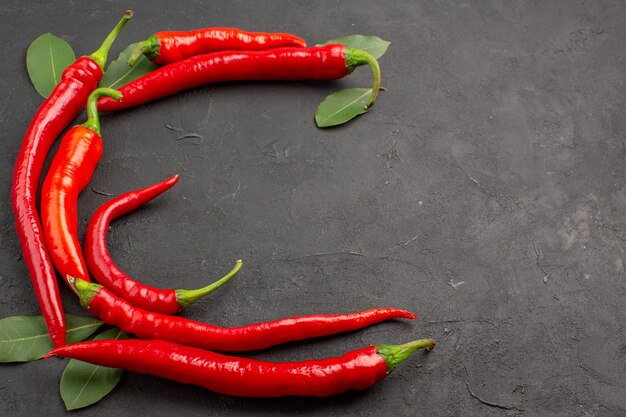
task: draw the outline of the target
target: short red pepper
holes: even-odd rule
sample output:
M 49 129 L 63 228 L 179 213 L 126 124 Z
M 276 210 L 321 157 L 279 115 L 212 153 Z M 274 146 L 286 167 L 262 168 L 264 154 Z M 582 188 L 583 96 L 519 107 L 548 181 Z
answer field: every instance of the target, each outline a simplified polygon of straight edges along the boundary
M 53 356 L 68 357 L 102 366 L 125 369 L 130 371 L 158 376 L 180 382 L 198 385 L 219 393 L 236 396 L 253 397 L 308 396 L 325 397 L 342 393 L 351 390 L 360 390 L 368 388 L 383 379 L 414 352 L 419 349 L 431 350 L 437 343 L 432 339 L 423 339 L 400 345 L 377 345 L 350 352 L 340 357 L 320 360 L 275 363 L 223 355 L 200 349 L 160 340 L 110 340 L 83 342 L 55 349 L 47 354 L 46 358 Z
M 391 319 L 401 318 L 416 319 L 415 315 L 407 311 L 390 308 L 379 308 L 348 314 L 331 314 L 294 317 L 230 328 L 226 328 L 199 322 L 180 317 L 153 313 L 135 307 L 101 286 L 78 279 L 70 278 L 80 297 L 81 305 L 89 312 L 101 318 L 105 323 L 119 327 L 125 332 L 133 334 L 142 339 L 163 339 L 184 345 L 197 347 L 209 350 L 227 351 L 231 352 L 257 350 L 288 342 L 352 331 Z
M 94 214 L 87 228 L 84 244 L 84 252 L 87 265 L 96 280 L 108 289 L 134 306 L 149 311 L 164 314 L 174 314 L 186 308 L 201 298 L 213 292 L 225 284 L 236 275 L 241 268 L 242 262 L 238 261 L 233 269 L 222 278 L 202 288 L 193 290 L 175 289 L 161 289 L 139 283 L 124 273 L 113 261 L 108 250 L 106 240 L 110 222 L 116 218 L 132 211 L 158 196 L 177 183 L 180 176 L 176 175 L 166 180 L 145 188 L 123 194 L 102 205 Z
M 248 32 L 235 28 L 205 28 L 187 31 L 170 31 L 158 32 L 138 44 L 128 60 L 128 64 L 133 66 L 143 54 L 157 65 L 170 64 L 197 55 L 226 50 L 261 50 L 292 46 L 297 47 L 306 47 L 306 41 L 292 34 L 283 33 Z

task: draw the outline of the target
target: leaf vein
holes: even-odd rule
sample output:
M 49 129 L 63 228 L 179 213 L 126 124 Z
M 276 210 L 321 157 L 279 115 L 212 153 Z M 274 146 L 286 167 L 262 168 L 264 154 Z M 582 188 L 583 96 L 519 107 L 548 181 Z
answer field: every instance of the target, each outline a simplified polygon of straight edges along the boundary
M 324 121 L 328 120 L 339 113 L 352 105 L 360 100 L 364 97 L 370 94 L 371 94 L 371 89 L 368 89 L 368 91 L 353 100 L 337 110 L 333 113 L 329 115 L 324 119 L 322 120 Z
M 52 51 L 52 45 L 50 40 L 48 40 L 48 48 L 49 50 L 51 63 L 53 76 L 53 80 L 55 81 L 55 86 L 59 81 L 57 80 L 57 76 L 54 61 L 54 55 Z
M 86 388 L 96 372 L 97 372 L 100 367 L 98 366 L 96 366 L 87 380 L 83 386 L 80 391 L 76 396 L 72 402 L 71 405 L 72 406 L 75 404 L 78 399 L 82 394 L 85 389 Z
M 35 340 L 41 338 L 49 337 L 48 333 L 44 334 L 34 335 L 33 336 L 19 337 L 14 339 L 6 340 L 0 340 L 0 343 L 16 342 L 23 341 Z M 86 328 L 98 326 L 101 325 L 98 323 L 94 323 L 90 324 L 77 327 L 67 330 L 67 333 L 73 333 Z
M 112 83 L 111 84 L 109 87 L 111 88 L 115 88 L 116 85 L 122 80 L 130 74 L 132 73 L 132 71 L 136 69 L 137 65 L 138 65 L 143 61 L 144 57 L 141 57 L 137 62 L 134 67 L 132 67 L 126 72 Z

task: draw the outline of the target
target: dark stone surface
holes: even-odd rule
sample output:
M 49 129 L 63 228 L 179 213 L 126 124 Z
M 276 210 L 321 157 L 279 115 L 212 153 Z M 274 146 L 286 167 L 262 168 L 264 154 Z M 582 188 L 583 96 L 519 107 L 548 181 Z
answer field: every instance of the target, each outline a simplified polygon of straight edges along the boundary
M 138 109 L 102 118 L 105 153 L 91 184 L 95 190 L 116 194 L 151 184 L 178 171 L 182 182 L 154 203 L 115 223 L 108 238 L 112 255 L 125 271 L 145 282 L 160 286 L 196 287 L 225 272 L 238 257 L 245 261 L 244 271 L 231 283 L 184 315 L 226 326 L 307 313 L 349 311 L 377 306 L 409 308 L 422 318 L 415 323 L 391 322 L 343 336 L 275 348 L 251 356 L 273 360 L 295 360 L 336 355 L 369 344 L 435 336 L 441 344 L 429 355 L 418 354 L 374 389 L 327 399 L 250 400 L 228 397 L 149 376 L 127 373 L 113 393 L 99 404 L 74 415 L 169 415 L 468 416 L 626 416 L 625 274 L 626 206 L 625 170 L 626 106 L 625 79 L 626 6 L 623 1 L 325 2 L 187 2 L 23 2 L 3 0 L 1 9 L 0 151 L 0 316 L 39 314 L 16 237 L 10 205 L 10 177 L 23 134 L 41 99 L 29 83 L 24 63 L 27 46 L 39 34 L 50 31 L 69 41 L 80 55 L 94 50 L 127 6 L 137 13 L 114 47 L 112 58 L 126 45 L 159 30 L 219 26 L 294 32 L 313 43 L 353 33 L 375 34 L 394 42 L 381 62 L 385 88 L 372 112 L 338 129 L 318 130 L 313 123 L 314 108 L 324 96 L 343 87 L 368 85 L 370 76 L 364 68 L 343 81 L 324 83 L 239 83 L 198 88 Z M 0 416 L 65 415 L 57 386 L 65 361 L 54 360 L 0 367 Z M 81 231 L 93 211 L 109 198 L 87 190 L 80 198 Z M 166 124 L 200 135 L 199 139 L 178 140 Z M 64 289 L 64 301 L 68 312 L 81 312 L 76 300 Z

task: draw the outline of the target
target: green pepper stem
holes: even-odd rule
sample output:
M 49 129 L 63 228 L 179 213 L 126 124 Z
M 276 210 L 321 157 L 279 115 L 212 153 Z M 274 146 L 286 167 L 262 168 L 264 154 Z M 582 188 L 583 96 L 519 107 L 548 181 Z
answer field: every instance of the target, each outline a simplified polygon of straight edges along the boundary
M 425 349 L 429 352 L 436 345 L 436 341 L 433 339 L 420 339 L 422 340 L 417 340 L 401 345 L 376 345 L 376 349 L 378 354 L 383 357 L 387 365 L 387 374 L 391 373 L 395 368 L 411 356 L 417 349 Z
M 108 53 L 113 43 L 125 25 L 133 16 L 134 12 L 131 10 L 127 10 L 122 18 L 115 27 L 109 34 L 105 39 L 99 49 L 90 55 L 90 56 L 103 70 L 106 63 Z
M 176 297 L 181 311 L 188 307 L 195 302 L 224 285 L 234 277 L 239 272 L 242 267 L 243 263 L 241 260 L 237 260 L 234 267 L 222 278 L 200 289 L 191 290 L 177 289 L 176 292 Z
M 81 126 L 91 129 L 100 135 L 100 126 L 99 115 L 97 107 L 97 102 L 99 98 L 103 96 L 107 96 L 112 98 L 118 101 L 122 99 L 122 94 L 117 90 L 109 88 L 98 88 L 91 93 L 87 101 L 87 121 Z
M 133 51 L 130 56 L 127 62 L 130 67 L 134 66 L 139 58 L 143 55 L 147 48 L 146 41 L 140 41 Z
M 370 108 L 374 103 L 380 89 L 381 79 L 381 73 L 379 63 L 375 57 L 367 52 L 362 50 L 349 48 L 346 47 L 346 64 L 349 71 L 351 72 L 358 66 L 368 64 L 372 71 L 373 80 L 372 93 L 368 101 L 365 106 L 366 110 Z
M 69 284 L 79 297 L 81 306 L 86 309 L 88 309 L 90 304 L 93 299 L 98 293 L 102 287 L 101 285 L 93 283 L 77 278 L 67 275 L 66 279 Z
M 134 66 L 142 55 L 145 55 L 148 59 L 152 59 L 156 58 L 159 54 L 160 46 L 160 42 L 157 36 L 153 35 L 143 41 L 139 42 L 131 54 L 127 62 L 129 66 Z

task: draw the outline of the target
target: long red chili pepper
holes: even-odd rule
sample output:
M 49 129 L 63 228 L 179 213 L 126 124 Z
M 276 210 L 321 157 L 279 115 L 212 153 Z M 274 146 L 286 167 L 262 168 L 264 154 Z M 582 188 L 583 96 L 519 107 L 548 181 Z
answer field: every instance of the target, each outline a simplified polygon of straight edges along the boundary
M 318 315 L 302 316 L 230 328 L 226 328 L 199 322 L 180 317 L 153 313 L 134 307 L 100 285 L 72 278 L 73 284 L 79 294 L 81 304 L 89 312 L 101 318 L 105 323 L 119 327 L 125 332 L 134 334 L 141 339 L 162 339 L 189 346 L 193 346 L 205 349 L 231 352 L 257 350 L 284 343 L 356 330 L 391 319 L 399 318 L 416 319 L 415 315 L 407 311 L 389 308 L 378 308 L 350 314 Z
M 12 189 L 12 199 L 17 231 L 24 257 L 38 301 L 47 325 L 54 346 L 65 345 L 65 321 L 55 274 L 48 252 L 43 241 L 41 226 L 36 207 L 36 199 L 42 168 L 48 152 L 53 142 L 81 111 L 85 105 L 89 95 L 96 87 L 102 76 L 103 68 L 110 47 L 124 25 L 132 16 L 132 11 L 127 11 L 124 17 L 107 37 L 99 49 L 90 56 L 81 57 L 65 69 L 59 82 L 50 95 L 41 105 L 31 122 L 23 140 L 15 165 Z
M 301 47 L 306 47 L 306 41 L 292 34 L 283 33 L 248 32 L 235 28 L 205 28 L 188 31 L 166 31 L 156 33 L 138 44 L 128 60 L 128 64 L 133 66 L 142 55 L 144 55 L 158 65 L 163 65 L 183 60 L 192 56 L 225 50 L 262 50 L 288 46 Z
M 350 48 L 338 43 L 308 48 L 281 48 L 263 51 L 225 51 L 195 56 L 157 69 L 125 85 L 118 90 L 124 94 L 124 102 L 118 102 L 105 98 L 98 101 L 99 111 L 115 111 L 140 105 L 193 87 L 217 82 L 246 80 L 331 80 L 341 78 L 351 73 L 357 66 L 368 64 L 372 69 L 374 81 L 373 88 L 367 107 L 373 104 L 380 88 L 380 69 L 375 58 L 367 52 Z
M 377 345 L 350 352 L 340 357 L 309 361 L 276 363 L 229 356 L 160 340 L 131 340 L 108 340 L 84 342 L 55 349 L 47 354 L 46 358 L 53 356 L 69 357 L 97 365 L 123 369 L 157 376 L 184 383 L 198 385 L 219 393 L 236 396 L 256 397 L 305 396 L 324 397 L 339 394 L 349 390 L 360 390 L 370 387 L 384 378 L 418 349 L 431 350 L 437 343 L 432 339 L 417 340 L 401 345 Z
M 41 216 L 46 244 L 55 267 L 64 279 L 68 276 L 79 277 L 86 281 L 90 280 L 78 236 L 78 219 L 77 212 L 78 196 L 89 182 L 102 155 L 103 144 L 100 134 L 100 124 L 96 104 L 98 98 L 106 95 L 117 100 L 121 99 L 121 92 L 110 88 L 99 88 L 92 92 L 87 101 L 88 121 L 82 125 L 75 126 L 66 133 L 52 162 L 42 187 L 41 198 Z
M 242 261 L 237 261 L 236 266 L 226 276 L 215 282 L 202 288 L 193 290 L 175 289 L 161 289 L 141 284 L 137 282 L 123 272 L 112 260 L 106 244 L 106 237 L 110 223 L 113 219 L 132 211 L 158 196 L 177 183 L 180 176 L 176 175 L 157 184 L 139 190 L 126 193 L 119 196 L 102 205 L 93 215 L 86 232 L 84 244 L 84 252 L 87 265 L 96 280 L 108 289 L 134 306 L 146 310 L 163 314 L 173 314 L 186 308 L 204 296 L 221 287 L 237 274 L 242 265 Z

